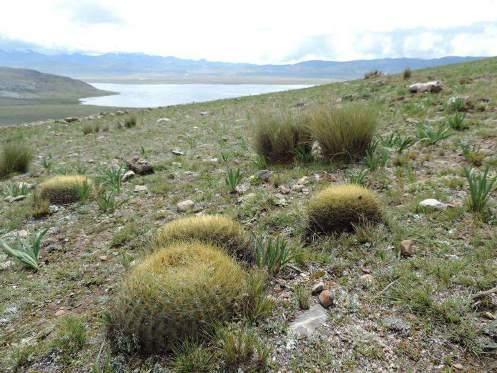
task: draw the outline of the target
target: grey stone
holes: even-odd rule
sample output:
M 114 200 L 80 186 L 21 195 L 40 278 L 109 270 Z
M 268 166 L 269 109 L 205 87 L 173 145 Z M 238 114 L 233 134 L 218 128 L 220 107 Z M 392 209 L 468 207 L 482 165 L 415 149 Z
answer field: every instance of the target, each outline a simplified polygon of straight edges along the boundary
M 392 331 L 406 334 L 409 333 L 410 327 L 409 323 L 400 318 L 396 317 L 387 317 L 382 320 L 382 324 L 388 329 Z
M 310 336 L 320 327 L 327 321 L 328 317 L 327 311 L 319 305 L 313 305 L 310 309 L 305 311 L 298 316 L 289 326 L 290 328 L 297 336 L 306 337 Z
M 271 179 L 272 173 L 272 171 L 266 170 L 260 170 L 256 172 L 255 176 L 261 180 L 265 182 L 267 182 Z
M 179 150 L 175 149 L 176 150 L 172 150 L 172 154 L 176 155 L 177 156 L 183 156 L 184 154 L 185 153 Z
M 177 211 L 180 212 L 187 212 L 193 210 L 195 203 L 191 200 L 187 200 L 177 203 Z

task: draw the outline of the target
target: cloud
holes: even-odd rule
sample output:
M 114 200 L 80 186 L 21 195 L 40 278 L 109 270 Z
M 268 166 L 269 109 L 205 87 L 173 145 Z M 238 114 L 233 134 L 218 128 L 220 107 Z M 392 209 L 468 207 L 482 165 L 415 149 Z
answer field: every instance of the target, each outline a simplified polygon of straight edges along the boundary
M 356 59 L 409 57 L 424 58 L 434 58 L 453 55 L 466 56 L 497 56 L 497 23 L 478 23 L 473 25 L 440 29 L 427 28 L 423 27 L 410 29 L 393 30 L 389 32 L 373 32 L 341 34 L 336 35 L 332 34 L 311 36 L 305 39 L 283 59 L 293 62 L 317 58 L 333 60 Z
M 103 6 L 96 1 L 90 0 L 82 1 L 80 0 L 76 2 L 64 3 L 63 7 L 69 12 L 72 20 L 83 25 L 114 23 L 120 23 L 124 21 L 116 15 L 112 10 Z
M 497 55 L 497 11 L 497 0 L 473 0 L 471 6 L 454 6 L 453 0 L 417 0 L 416 4 L 378 0 L 371 2 L 352 0 L 341 2 L 325 0 L 271 0 L 253 0 L 249 2 L 229 0 L 212 0 L 208 1 L 188 0 L 164 1 L 150 0 L 4 0 L 0 14 L 0 36 L 37 45 L 52 50 L 82 51 L 92 53 L 119 52 L 137 52 L 167 56 L 237 62 L 276 63 L 293 62 L 311 58 L 341 60 L 392 57 L 438 57 L 448 54 Z

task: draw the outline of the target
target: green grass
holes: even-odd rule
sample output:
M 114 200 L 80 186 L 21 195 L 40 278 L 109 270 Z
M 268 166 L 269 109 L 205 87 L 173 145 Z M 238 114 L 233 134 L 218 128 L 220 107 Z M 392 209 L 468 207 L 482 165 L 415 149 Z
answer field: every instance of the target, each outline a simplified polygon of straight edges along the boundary
M 229 351 L 240 350 L 240 357 L 251 354 L 237 342 L 250 340 L 240 330 L 252 332 L 265 347 L 269 371 L 418 370 L 429 371 L 439 364 L 450 370 L 456 361 L 475 371 L 491 370 L 492 362 L 487 350 L 491 341 L 485 331 L 492 322 L 484 317 L 487 312 L 496 315 L 491 295 L 475 299 L 473 295 L 496 287 L 496 191 L 489 192 L 483 213 L 473 213 L 466 202 L 472 192 L 462 170 L 464 165 L 477 167 L 478 155 L 485 155 L 474 175 L 482 175 L 489 165 L 488 179 L 495 177 L 497 78 L 497 59 L 490 59 L 467 64 L 415 71 L 407 82 L 401 74 L 314 87 L 303 90 L 149 110 L 136 111 L 137 127 L 116 129 L 128 116 L 110 115 L 69 125 L 58 123 L 0 128 L 2 144 L 22 142 L 34 150 L 29 172 L 0 180 L 1 192 L 22 181 L 36 186 L 52 176 L 79 173 L 95 181 L 101 170 L 140 154 L 155 167 L 154 175 L 138 176 L 122 184 L 116 200 L 120 203 L 113 212 L 101 213 L 96 194 L 83 203 L 50 206 L 40 202 L 41 216 L 34 218 L 34 197 L 31 192 L 24 201 L 9 202 L 0 197 L 0 236 L 9 243 L 17 234 L 28 235 L 50 227 L 40 247 L 40 270 L 32 273 L 0 252 L 0 371 L 41 371 L 52 368 L 58 371 L 124 371 L 191 370 L 200 365 L 211 370 L 259 369 L 257 355 L 237 361 Z M 238 262 L 248 274 L 246 294 L 250 301 L 237 303 L 237 315 L 228 326 L 234 331 L 225 361 L 236 361 L 229 369 L 224 363 L 223 350 L 213 331 L 203 344 L 191 340 L 191 349 L 174 344 L 174 352 L 147 357 L 117 354 L 107 339 L 104 312 L 111 306 L 123 280 L 135 270 L 151 252 L 157 229 L 177 220 L 222 215 L 246 232 L 282 238 L 292 250 L 292 262 L 271 277 L 264 270 L 254 272 L 255 258 Z M 377 110 L 376 140 L 388 160 L 370 171 L 366 154 L 345 162 L 308 161 L 296 151 L 289 162 L 271 163 L 256 153 L 253 126 L 257 113 L 284 112 L 309 112 L 326 104 L 330 110 L 350 102 Z M 347 232 L 307 237 L 306 208 L 311 197 L 327 187 L 350 182 L 364 185 L 376 194 L 384 212 L 382 224 L 356 224 Z M 319 328 L 315 338 L 289 339 L 288 325 L 305 309 L 306 294 L 318 280 L 335 289 L 336 301 L 327 325 Z M 450 137 L 431 146 L 416 140 L 416 124 L 425 123 L 436 132 L 440 123 L 447 125 L 447 100 L 454 95 L 487 98 L 486 109 L 465 110 L 465 131 L 449 129 Z M 80 318 L 86 332 L 86 342 L 69 353 L 51 345 L 59 337 L 59 308 Z M 412 81 L 424 81 L 439 78 L 446 89 L 437 94 L 410 95 L 405 87 Z M 227 192 L 226 169 L 241 170 L 243 185 L 235 196 Z M 415 207 L 425 198 L 436 198 L 449 205 L 445 210 L 419 211 Z M 400 241 L 414 239 L 417 249 L 411 257 L 400 256 Z M 238 260 L 254 248 L 245 238 L 232 247 Z M 385 328 L 383 321 L 387 316 L 402 320 L 409 327 L 401 331 Z M 195 212 L 179 214 L 175 204 L 188 198 L 196 202 Z M 99 134 L 81 135 L 86 123 L 100 127 Z M 260 168 L 273 172 L 268 182 L 258 179 L 255 175 Z M 148 185 L 149 193 L 134 193 L 135 185 Z M 197 225 L 183 237 L 199 237 Z M 191 257 L 197 271 L 202 262 L 197 255 Z M 173 156 L 171 149 L 182 149 L 184 156 Z M 316 297 L 308 297 L 309 307 L 317 303 Z M 158 118 L 169 118 L 167 125 L 157 123 Z M 468 151 L 465 156 L 460 144 L 468 144 Z M 39 105 L 41 115 L 46 108 Z

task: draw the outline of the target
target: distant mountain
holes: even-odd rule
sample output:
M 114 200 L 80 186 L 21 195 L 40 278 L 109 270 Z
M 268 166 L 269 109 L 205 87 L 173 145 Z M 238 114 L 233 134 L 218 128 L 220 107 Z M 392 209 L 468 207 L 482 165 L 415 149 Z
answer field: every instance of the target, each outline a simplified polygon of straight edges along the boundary
M 35 69 L 43 72 L 61 74 L 79 78 L 110 78 L 135 76 L 145 78 L 162 77 L 180 80 L 213 77 L 248 79 L 256 77 L 300 79 L 322 79 L 337 80 L 352 79 L 362 77 L 366 72 L 377 69 L 387 73 L 397 73 L 408 67 L 412 69 L 416 69 L 477 60 L 479 57 L 447 57 L 436 59 L 424 59 L 400 58 L 338 62 L 334 61 L 308 61 L 294 64 L 272 65 L 261 65 L 237 63 L 214 62 L 203 60 L 192 60 L 169 57 L 153 56 L 142 54 L 119 53 L 98 55 L 90 55 L 78 53 L 70 54 L 44 54 L 28 50 L 22 51 L 0 51 L 0 66 Z
M 42 73 L 34 70 L 0 67 L 0 98 L 7 99 L 60 99 L 69 100 L 78 98 L 102 95 L 108 93 L 97 89 L 90 85 L 82 81 L 66 77 L 55 75 Z

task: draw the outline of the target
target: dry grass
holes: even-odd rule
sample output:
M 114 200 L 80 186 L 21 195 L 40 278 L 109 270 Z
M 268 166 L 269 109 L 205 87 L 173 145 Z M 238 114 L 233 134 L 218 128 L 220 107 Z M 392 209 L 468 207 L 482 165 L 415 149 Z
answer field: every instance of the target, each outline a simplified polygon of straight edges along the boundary
M 308 209 L 309 227 L 312 232 L 318 232 L 329 233 L 347 231 L 353 230 L 354 226 L 366 222 L 375 222 L 381 220 L 381 208 L 378 199 L 374 193 L 361 186 L 353 184 L 345 184 L 327 188 L 312 197 L 308 205 Z
M 315 108 L 307 113 L 306 124 L 310 130 L 313 139 L 319 143 L 324 157 L 329 160 L 352 160 L 361 158 L 365 153 L 374 136 L 377 125 L 377 116 L 373 109 L 367 106 L 358 104 L 350 104 L 339 108 L 330 108 L 327 106 L 320 106 Z
M 205 215 L 201 216 L 187 217 L 174 220 L 166 224 L 159 229 L 153 240 L 153 246 L 158 249 L 163 247 L 175 241 L 190 241 L 195 240 L 213 244 L 222 248 L 230 255 L 240 260 L 247 262 L 253 262 L 255 258 L 254 250 L 252 248 L 246 234 L 240 224 L 226 217 L 219 215 Z
M 174 349 L 177 344 L 187 339 L 196 340 L 205 338 L 208 332 L 212 331 L 216 323 L 229 320 L 237 314 L 247 295 L 247 273 L 232 259 L 226 255 L 218 248 L 197 242 L 190 243 L 177 243 L 156 252 L 147 257 L 131 271 L 113 302 L 110 311 L 109 335 L 115 348 L 126 352 L 139 351 L 146 354 Z
M 56 176 L 49 179 L 42 183 L 38 187 L 40 198 L 47 200 L 54 204 L 66 204 L 76 202 L 87 197 L 92 183 L 88 177 L 80 175 L 75 175 L 71 176 Z

